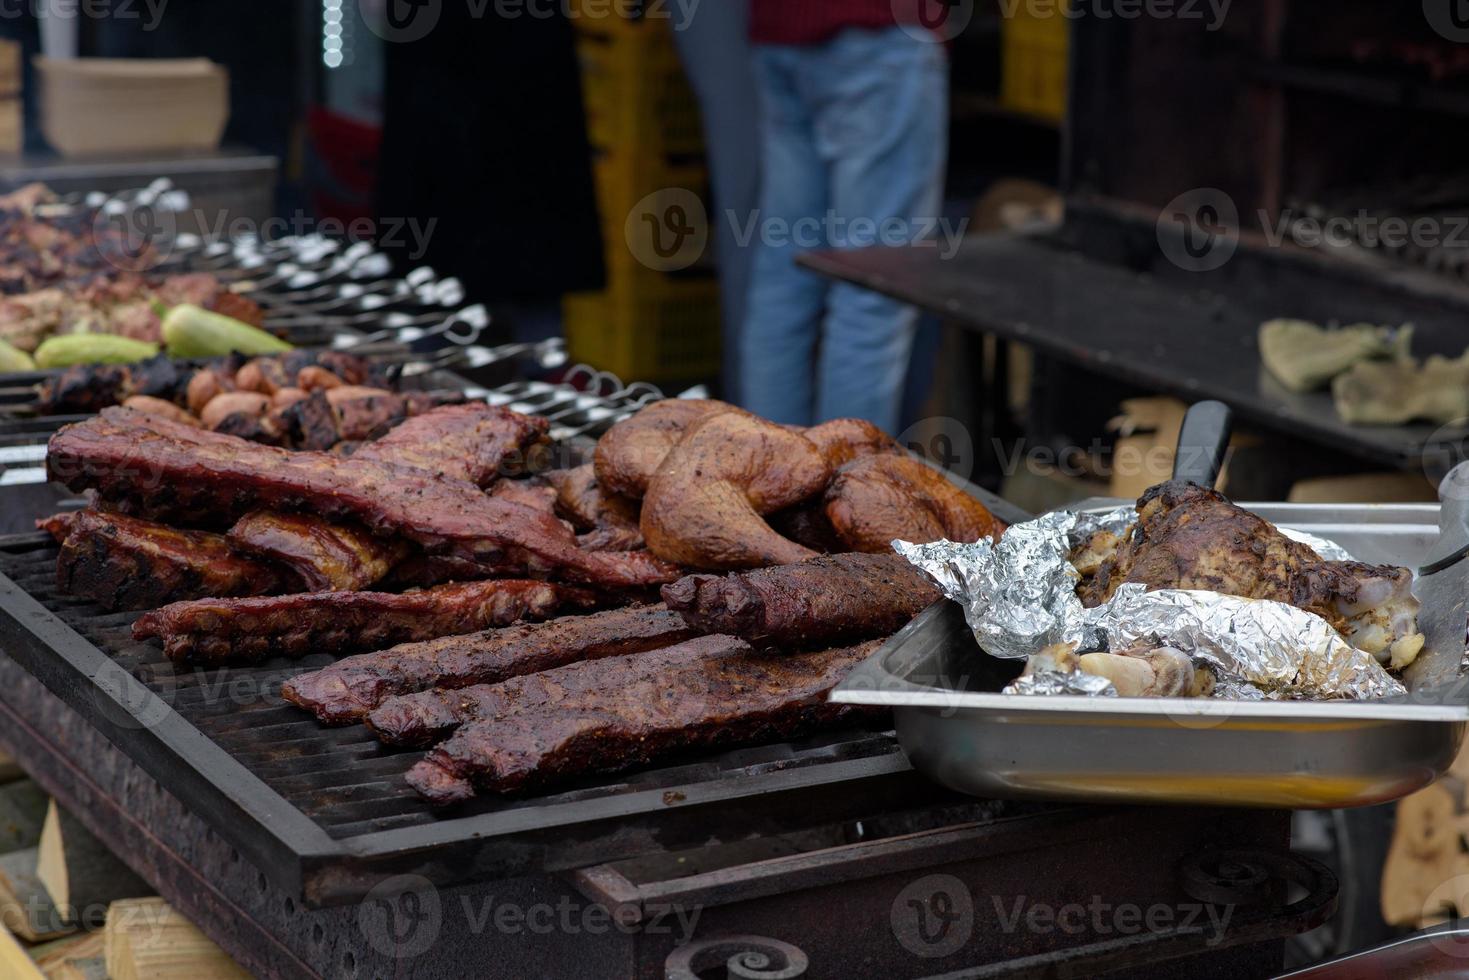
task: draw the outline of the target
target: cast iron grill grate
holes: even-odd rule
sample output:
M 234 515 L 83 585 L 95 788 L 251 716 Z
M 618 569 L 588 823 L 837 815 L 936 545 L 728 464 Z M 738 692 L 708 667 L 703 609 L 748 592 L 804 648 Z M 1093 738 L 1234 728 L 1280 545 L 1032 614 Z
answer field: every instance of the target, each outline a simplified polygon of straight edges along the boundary
M 139 613 L 108 613 L 89 601 L 59 594 L 55 582 L 56 546 L 37 537 L 0 552 L 0 571 L 152 690 L 186 720 L 337 839 L 434 822 L 440 818 L 404 782 L 402 776 L 423 752 L 386 749 L 360 725 L 329 729 L 279 697 L 282 681 L 327 660 L 300 662 L 278 658 L 258 667 L 205 669 L 172 665 L 155 643 L 134 641 L 129 632 Z M 553 804 L 777 771 L 831 761 L 862 758 L 892 752 L 896 746 L 891 734 L 854 731 L 691 758 L 668 765 L 623 775 L 591 779 L 553 795 L 509 800 L 485 799 L 468 813 Z

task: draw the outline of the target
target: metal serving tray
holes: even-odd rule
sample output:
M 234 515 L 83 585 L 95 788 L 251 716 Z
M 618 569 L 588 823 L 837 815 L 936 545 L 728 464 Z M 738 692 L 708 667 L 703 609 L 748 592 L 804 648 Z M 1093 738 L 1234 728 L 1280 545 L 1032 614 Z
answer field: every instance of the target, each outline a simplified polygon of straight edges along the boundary
M 977 645 L 959 606 L 946 600 L 925 611 L 844 681 L 831 696 L 837 702 L 893 706 L 899 741 L 914 767 L 948 787 L 977 795 L 1111 803 L 1169 803 L 1313 809 L 1369 805 L 1397 799 L 1430 783 L 1448 768 L 1463 741 L 1469 711 L 1462 687 L 1429 691 L 1413 682 L 1435 670 L 1410 670 L 1408 698 L 1376 702 L 1249 702 L 1171 698 L 1109 698 L 1017 696 L 999 693 L 1023 665 L 986 656 Z M 1335 540 L 1362 561 L 1417 567 L 1438 535 L 1438 504 L 1323 505 L 1270 503 L 1241 505 L 1275 523 Z

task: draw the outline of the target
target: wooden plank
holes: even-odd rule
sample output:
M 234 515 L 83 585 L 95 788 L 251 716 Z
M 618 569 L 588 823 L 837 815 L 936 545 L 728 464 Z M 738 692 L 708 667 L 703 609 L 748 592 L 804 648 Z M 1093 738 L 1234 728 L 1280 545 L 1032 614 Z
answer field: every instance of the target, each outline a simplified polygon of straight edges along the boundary
M 12 932 L 29 941 L 35 942 L 60 937 L 75 930 L 59 913 L 51 897 L 35 875 L 38 848 L 30 848 L 0 856 L 0 920 Z
M 113 980 L 248 980 L 250 976 L 186 918 L 160 897 L 121 900 L 110 907 L 104 935 L 104 956 L 109 977 Z
M 150 896 L 154 891 L 78 821 L 52 800 L 48 810 L 39 843 L 36 876 L 52 898 L 64 919 L 73 924 L 88 925 L 75 920 L 87 917 L 87 910 L 103 908 L 120 899 Z
M 29 955 L 19 940 L 0 921 L 0 972 L 9 980 L 48 980 Z

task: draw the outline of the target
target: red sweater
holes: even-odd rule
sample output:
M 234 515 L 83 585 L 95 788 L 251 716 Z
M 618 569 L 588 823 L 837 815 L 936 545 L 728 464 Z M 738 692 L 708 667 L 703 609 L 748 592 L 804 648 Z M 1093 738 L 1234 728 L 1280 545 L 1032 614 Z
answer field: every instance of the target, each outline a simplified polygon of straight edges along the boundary
M 799 45 L 822 43 L 845 28 L 881 29 L 893 26 L 901 20 L 906 23 L 920 23 L 919 10 L 925 0 L 751 0 L 750 19 L 750 38 L 754 43 Z

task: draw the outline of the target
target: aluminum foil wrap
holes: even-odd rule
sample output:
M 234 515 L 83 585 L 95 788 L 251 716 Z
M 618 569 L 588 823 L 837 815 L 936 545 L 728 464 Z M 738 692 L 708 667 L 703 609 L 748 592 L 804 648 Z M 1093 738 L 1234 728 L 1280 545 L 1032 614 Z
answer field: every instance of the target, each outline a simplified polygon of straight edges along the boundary
M 1080 652 L 1126 649 L 1141 642 L 1174 647 L 1214 669 L 1217 679 L 1213 697 L 1244 699 L 1275 698 L 1373 698 L 1404 694 L 1406 689 L 1386 672 L 1372 655 L 1353 647 L 1321 617 L 1283 603 L 1188 590 L 1146 591 L 1142 585 L 1122 585 L 1104 605 L 1087 610 L 1074 591 L 1081 577 L 1068 560 L 1073 547 L 1101 529 L 1120 536 L 1137 518 L 1131 504 L 1098 515 L 1057 511 L 1009 528 L 998 542 L 912 544 L 896 540 L 894 549 L 935 581 L 948 597 L 960 604 L 981 648 L 998 658 L 1023 659 L 1053 643 L 1073 643 Z M 1009 693 L 1116 695 L 1111 683 L 1094 675 L 1045 671 L 1020 677 L 1006 689 Z M 1282 531 L 1332 561 L 1351 558 L 1337 544 L 1294 531 Z

